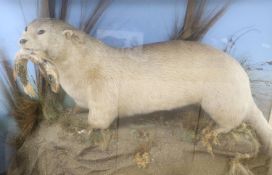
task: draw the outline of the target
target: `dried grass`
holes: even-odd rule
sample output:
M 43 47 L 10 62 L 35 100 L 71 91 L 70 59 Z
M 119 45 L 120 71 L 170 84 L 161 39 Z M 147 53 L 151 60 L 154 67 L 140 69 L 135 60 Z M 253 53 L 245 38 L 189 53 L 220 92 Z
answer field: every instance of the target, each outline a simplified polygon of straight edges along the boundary
M 55 18 L 56 17 L 55 10 L 55 5 L 56 1 L 54 0 L 49 0 L 49 17 L 51 18 Z
M 38 7 L 39 11 L 38 9 L 39 18 L 49 18 L 50 16 L 49 4 L 50 0 L 40 0 Z
M 237 154 L 230 162 L 230 167 L 229 172 L 225 175 L 254 175 L 250 169 L 246 166 L 242 164 L 242 162 L 243 160 L 251 158 L 249 155 L 245 154 Z
M 95 25 L 112 1 L 113 0 L 100 0 L 93 13 L 88 19 L 85 23 L 85 24 L 81 25 L 83 26 L 82 29 L 84 32 L 89 33 Z
M 134 161 L 136 164 L 138 168 L 147 168 L 148 166 L 151 162 L 151 158 L 150 153 L 146 152 L 142 153 L 140 153 L 139 152 L 135 154 L 134 157 Z
M 63 111 L 63 93 L 58 94 L 54 94 L 51 90 L 48 84 L 47 84 L 39 71 L 36 71 L 37 76 L 36 78 L 36 82 L 38 94 L 37 99 L 33 99 L 28 96 L 22 92 L 20 88 L 20 84 L 16 81 L 13 75 L 14 70 L 13 66 L 2 53 L 0 56 L 0 71 L 1 75 L 0 78 L 0 82 L 3 86 L 4 95 L 9 105 L 10 109 L 10 115 L 14 117 L 17 123 L 20 130 L 20 134 L 15 141 L 16 147 L 19 148 L 24 141 L 27 136 L 30 135 L 37 125 L 39 119 L 45 119 L 50 122 L 55 120 L 58 118 L 60 111 Z
M 0 60 L 1 60 L 0 64 L 1 70 L 0 68 L 1 75 L 0 80 L 3 85 L 4 96 L 5 96 L 10 106 L 10 115 L 14 116 L 14 117 L 17 122 L 18 126 L 21 130 L 20 134 L 15 141 L 16 147 L 19 148 L 23 142 L 26 137 L 34 130 L 36 125 L 38 121 L 39 116 L 41 113 L 41 106 L 39 102 L 28 97 L 21 92 L 18 85 L 15 80 L 13 76 L 13 69 L 11 64 L 9 63 L 7 58 L 2 54 L 0 56 Z
M 56 8 L 57 8 L 56 3 L 58 1 L 54 0 L 38 0 L 38 13 L 39 18 L 55 18 L 66 21 L 65 20 L 67 15 L 69 3 L 69 0 L 61 0 L 61 4 L 60 9 L 57 9 L 60 12 L 58 13 L 58 12 L 56 13 Z M 61 14 L 57 17 L 57 15 L 55 14 Z
M 60 20 L 64 20 L 65 22 L 67 14 L 68 6 L 69 1 L 67 0 L 62 0 L 61 5 L 60 17 L 59 18 Z
M 209 15 L 205 15 L 207 14 L 206 7 L 207 9 L 207 0 L 188 0 L 187 3 L 186 12 L 183 25 L 181 29 L 180 30 L 176 29 L 175 30 L 172 39 L 189 40 L 193 41 L 197 41 L 201 39 L 214 24 L 224 13 L 227 9 L 231 1 L 229 0 L 225 0 L 225 4 L 221 7 L 217 7 L 217 9 L 214 9 L 213 13 Z M 175 23 L 176 27 L 178 22 L 176 18 L 176 25 Z

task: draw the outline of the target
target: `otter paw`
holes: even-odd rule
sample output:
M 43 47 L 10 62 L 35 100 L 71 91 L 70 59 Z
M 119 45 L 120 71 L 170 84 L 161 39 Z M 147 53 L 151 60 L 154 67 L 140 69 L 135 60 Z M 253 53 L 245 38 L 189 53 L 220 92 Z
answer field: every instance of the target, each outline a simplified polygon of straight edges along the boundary
M 94 118 L 88 118 L 88 122 L 91 128 L 96 129 L 107 129 L 110 125 L 110 123 L 105 120 L 98 119 Z

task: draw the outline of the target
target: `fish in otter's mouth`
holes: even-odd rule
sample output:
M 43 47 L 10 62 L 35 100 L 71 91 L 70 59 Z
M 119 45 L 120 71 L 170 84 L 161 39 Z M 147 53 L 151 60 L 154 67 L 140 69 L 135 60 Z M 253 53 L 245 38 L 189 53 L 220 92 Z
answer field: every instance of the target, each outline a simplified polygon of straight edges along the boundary
M 30 83 L 28 78 L 27 65 L 28 61 L 30 61 L 37 65 L 38 65 L 40 71 L 42 75 L 43 75 L 50 85 L 52 91 L 56 93 L 58 92 L 60 88 L 58 72 L 54 64 L 47 57 L 45 53 L 39 52 L 41 53 L 36 53 L 31 50 L 21 49 L 23 50 L 18 51 L 16 55 L 14 69 L 14 78 L 16 81 L 17 75 L 21 81 L 25 93 L 34 98 L 35 94 L 35 93 L 34 89 Z

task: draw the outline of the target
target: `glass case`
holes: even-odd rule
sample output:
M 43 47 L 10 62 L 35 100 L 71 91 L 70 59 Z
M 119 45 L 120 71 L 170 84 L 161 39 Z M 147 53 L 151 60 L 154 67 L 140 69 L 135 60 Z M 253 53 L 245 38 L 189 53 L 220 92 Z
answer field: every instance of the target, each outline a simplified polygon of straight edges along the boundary
M 1 0 L 0 5 L 2 25 L 0 29 L 0 57 L 1 61 L 0 70 L 0 174 L 17 175 L 41 175 L 45 174 L 102 175 L 208 175 L 267 175 L 272 174 L 272 165 L 270 161 L 272 154 L 272 39 L 271 35 L 272 27 L 271 19 L 272 1 L 266 0 L 238 1 L 200 0 L 129 0 L 29 0 L 7 1 Z

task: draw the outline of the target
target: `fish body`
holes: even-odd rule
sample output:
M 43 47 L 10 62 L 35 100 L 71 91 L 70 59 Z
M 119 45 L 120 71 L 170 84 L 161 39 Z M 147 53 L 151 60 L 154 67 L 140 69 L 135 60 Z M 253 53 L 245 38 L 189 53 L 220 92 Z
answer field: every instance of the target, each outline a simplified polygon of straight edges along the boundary
M 58 74 L 56 68 L 52 62 L 48 61 L 50 59 L 47 59 L 45 54 L 39 55 L 36 52 L 35 54 L 31 52 L 22 49 L 22 50 L 18 51 L 16 55 L 14 69 L 14 77 L 15 79 L 19 78 L 23 86 L 23 89 L 25 93 L 31 97 L 35 97 L 36 95 L 34 88 L 31 84 L 29 80 L 29 75 L 27 69 L 27 65 L 30 60 L 33 64 L 37 65 L 42 75 L 43 75 L 50 85 L 52 91 L 56 93 L 58 92 L 60 87 Z

